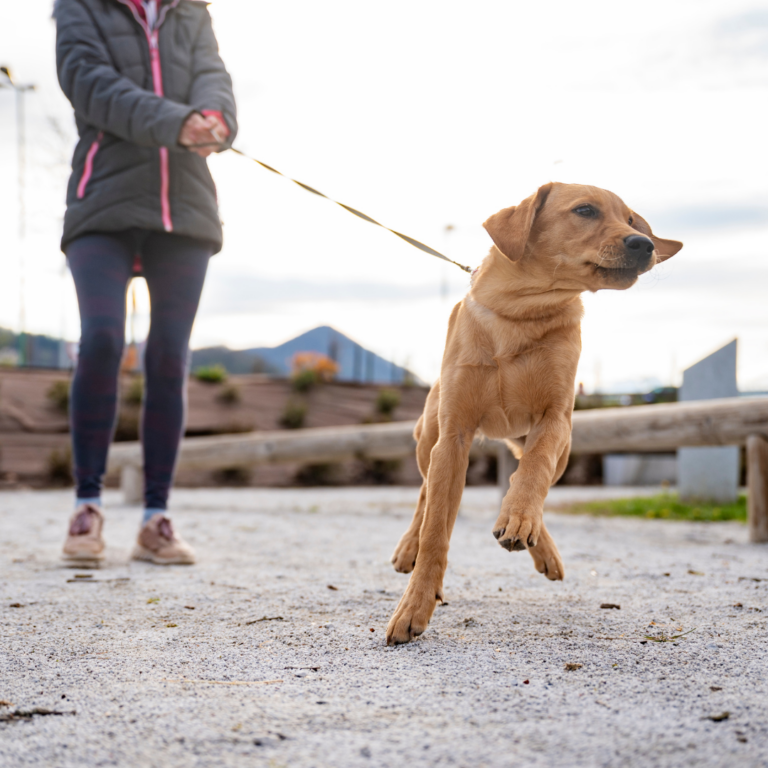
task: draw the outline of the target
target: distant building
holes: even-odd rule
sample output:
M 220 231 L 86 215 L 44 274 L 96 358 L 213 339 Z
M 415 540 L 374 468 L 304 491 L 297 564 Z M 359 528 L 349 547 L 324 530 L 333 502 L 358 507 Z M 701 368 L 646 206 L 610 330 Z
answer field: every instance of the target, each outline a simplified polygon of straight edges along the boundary
M 25 333 L 17 334 L 9 330 L 0 328 L 0 365 L 31 367 L 53 369 L 72 369 L 76 361 L 76 345 L 59 339 L 43 335 Z
M 14 367 L 19 364 L 20 356 L 17 349 L 8 347 L 0 348 L 0 366 L 5 366 Z

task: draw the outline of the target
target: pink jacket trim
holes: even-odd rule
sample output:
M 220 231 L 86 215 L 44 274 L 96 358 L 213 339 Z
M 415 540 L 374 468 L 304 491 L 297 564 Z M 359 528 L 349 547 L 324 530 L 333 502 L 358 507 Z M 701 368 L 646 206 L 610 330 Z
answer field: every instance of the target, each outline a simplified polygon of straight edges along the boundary
M 99 132 L 96 139 L 92 144 L 86 156 L 83 174 L 77 188 L 77 198 L 82 199 L 85 195 L 87 185 L 92 175 L 94 159 L 100 147 L 100 143 L 103 138 L 103 132 Z
M 129 8 L 144 31 L 149 46 L 154 92 L 157 96 L 164 96 L 161 64 L 159 50 L 159 28 L 165 19 L 168 11 L 178 5 L 180 0 L 176 0 L 168 5 L 162 7 L 154 30 L 150 30 L 145 18 L 139 12 L 135 0 L 117 0 Z M 161 216 L 164 229 L 168 232 L 173 232 L 173 226 L 169 196 L 170 184 L 169 153 L 167 147 L 159 147 L 161 187 L 160 191 L 161 201 Z

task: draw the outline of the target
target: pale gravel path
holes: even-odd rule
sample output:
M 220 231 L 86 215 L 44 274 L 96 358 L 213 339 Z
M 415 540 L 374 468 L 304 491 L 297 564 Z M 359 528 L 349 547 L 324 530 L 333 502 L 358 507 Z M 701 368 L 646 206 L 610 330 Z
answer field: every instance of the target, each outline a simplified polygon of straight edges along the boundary
M 111 555 L 92 583 L 66 583 L 77 572 L 62 568 L 57 559 L 71 499 L 68 492 L 0 492 L 0 697 L 23 709 L 41 706 L 77 714 L 0 725 L 0 766 L 386 766 L 768 766 L 768 547 L 748 546 L 745 527 L 738 524 L 689 524 L 649 520 L 591 518 L 549 514 L 547 523 L 565 558 L 566 582 L 553 584 L 534 572 L 527 553 L 505 553 L 490 535 L 498 501 L 494 489 L 469 489 L 455 530 L 445 592 L 449 605 L 439 608 L 421 640 L 399 648 L 383 647 L 384 628 L 408 578 L 393 572 L 388 558 L 410 515 L 417 489 L 263 490 L 179 490 L 174 497 L 175 521 L 201 555 L 194 568 L 159 569 L 147 564 L 125 564 L 139 516 L 111 494 L 106 533 Z M 277 685 L 254 687 L 164 682 L 178 678 L 217 680 L 285 680 Z M 679 643 L 641 643 L 642 636 L 697 628 Z M 732 714 L 721 723 L 705 719 L 724 710 Z M 601 602 L 619 603 L 622 610 L 600 610 Z M 285 620 L 246 624 L 265 615 Z M 582 669 L 565 671 L 565 663 L 582 663 Z M 318 665 L 319 671 L 285 669 Z

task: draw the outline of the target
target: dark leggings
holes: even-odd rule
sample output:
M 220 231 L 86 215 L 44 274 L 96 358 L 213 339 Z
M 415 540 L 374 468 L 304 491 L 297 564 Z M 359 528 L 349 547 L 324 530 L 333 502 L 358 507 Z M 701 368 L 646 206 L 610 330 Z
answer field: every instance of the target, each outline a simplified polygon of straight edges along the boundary
M 165 510 L 184 424 L 189 337 L 198 306 L 212 247 L 206 242 L 170 233 L 130 230 L 124 232 L 86 235 L 70 243 L 65 251 L 75 283 L 81 318 L 81 337 L 78 363 L 71 390 L 70 414 L 77 496 L 81 499 L 97 498 L 100 494 L 108 450 L 116 421 L 119 370 L 124 347 L 127 288 L 139 259 L 149 290 L 151 305 L 151 323 L 144 356 L 145 390 L 141 428 L 144 457 L 145 507 Z

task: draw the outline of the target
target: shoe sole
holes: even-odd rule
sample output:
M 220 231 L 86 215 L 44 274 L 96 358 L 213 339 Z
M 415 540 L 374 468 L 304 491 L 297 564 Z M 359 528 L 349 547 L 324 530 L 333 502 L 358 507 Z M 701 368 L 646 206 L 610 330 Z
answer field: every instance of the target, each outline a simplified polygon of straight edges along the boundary
M 66 563 L 76 566 L 88 567 L 89 565 L 92 567 L 100 565 L 104 561 L 105 555 L 101 554 L 95 555 L 90 553 L 74 554 L 67 554 L 65 553 L 61 555 L 61 559 Z
M 137 543 L 131 555 L 131 559 L 140 561 L 151 562 L 160 565 L 191 565 L 195 563 L 194 557 L 191 558 L 182 556 L 171 558 L 164 558 L 138 544 Z

